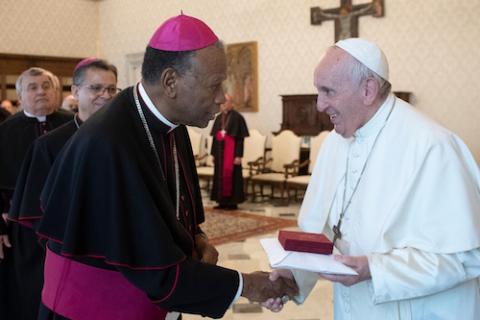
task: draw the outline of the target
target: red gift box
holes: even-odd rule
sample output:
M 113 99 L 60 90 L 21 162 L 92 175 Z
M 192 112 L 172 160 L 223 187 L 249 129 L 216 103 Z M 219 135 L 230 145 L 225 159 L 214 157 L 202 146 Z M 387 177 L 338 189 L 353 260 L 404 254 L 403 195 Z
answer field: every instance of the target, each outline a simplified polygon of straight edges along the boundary
M 333 250 L 333 244 L 325 235 L 316 233 L 311 233 L 292 231 L 280 230 L 278 235 L 278 239 L 284 249 L 288 251 L 294 251 L 314 253 L 325 254 L 331 254 Z

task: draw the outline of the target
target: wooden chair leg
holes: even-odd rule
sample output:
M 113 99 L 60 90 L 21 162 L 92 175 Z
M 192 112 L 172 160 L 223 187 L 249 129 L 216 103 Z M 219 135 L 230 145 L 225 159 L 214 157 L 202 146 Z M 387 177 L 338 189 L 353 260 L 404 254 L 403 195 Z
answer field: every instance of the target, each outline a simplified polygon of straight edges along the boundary
M 252 179 L 251 181 L 251 187 L 252 189 L 251 200 L 254 204 L 256 198 L 255 183 Z

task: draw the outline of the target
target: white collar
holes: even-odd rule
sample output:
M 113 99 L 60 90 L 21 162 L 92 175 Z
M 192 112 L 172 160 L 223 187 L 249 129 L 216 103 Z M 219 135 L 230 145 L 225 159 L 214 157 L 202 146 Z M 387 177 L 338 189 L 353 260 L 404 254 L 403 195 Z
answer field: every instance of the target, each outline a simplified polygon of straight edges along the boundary
M 166 125 L 170 127 L 170 128 L 169 132 L 178 127 L 179 126 L 171 122 L 162 115 L 155 106 L 145 90 L 141 82 L 140 81 L 138 86 L 139 90 L 139 93 L 149 110 L 162 122 Z
M 354 135 L 355 139 L 361 139 L 365 138 L 369 136 L 374 136 L 383 126 L 390 112 L 392 104 L 393 104 L 395 97 L 393 94 L 389 94 L 389 95 L 381 106 L 369 121 L 362 126 L 361 128 L 357 129 Z
M 24 109 L 23 111 L 25 115 L 26 116 L 30 118 L 38 118 L 36 119 L 40 122 L 42 122 L 46 121 L 46 116 L 36 116 L 32 114 L 31 114 Z

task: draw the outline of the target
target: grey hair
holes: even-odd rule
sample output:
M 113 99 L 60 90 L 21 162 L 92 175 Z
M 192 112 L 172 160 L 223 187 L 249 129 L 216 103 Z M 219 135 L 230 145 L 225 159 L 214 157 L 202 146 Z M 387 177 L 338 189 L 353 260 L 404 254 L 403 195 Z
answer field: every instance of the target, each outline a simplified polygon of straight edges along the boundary
M 35 76 L 46 75 L 51 83 L 52 87 L 55 87 L 56 83 L 53 77 L 54 77 L 53 73 L 45 69 L 37 67 L 33 67 L 26 70 L 20 75 L 16 81 L 15 85 L 16 91 L 17 96 L 21 97 L 21 94 L 23 86 L 23 80 L 25 76 Z
M 381 77 L 376 73 L 371 70 L 358 60 L 352 56 L 348 64 L 347 69 L 351 76 L 352 80 L 360 85 L 363 81 L 369 78 L 373 78 L 379 85 L 379 97 L 383 98 L 389 94 L 391 90 L 391 84 L 386 80 Z

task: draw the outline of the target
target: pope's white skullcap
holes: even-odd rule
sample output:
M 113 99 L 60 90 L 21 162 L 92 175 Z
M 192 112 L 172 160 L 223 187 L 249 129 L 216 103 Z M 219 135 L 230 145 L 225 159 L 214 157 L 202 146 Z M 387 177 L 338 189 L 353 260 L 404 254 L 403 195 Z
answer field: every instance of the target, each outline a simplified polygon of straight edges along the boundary
M 389 77 L 389 69 L 387 60 L 382 50 L 375 44 L 366 40 L 359 38 L 348 38 L 350 39 L 340 40 L 334 45 L 344 50 L 358 60 L 368 68 L 374 72 L 382 78 L 388 81 Z

